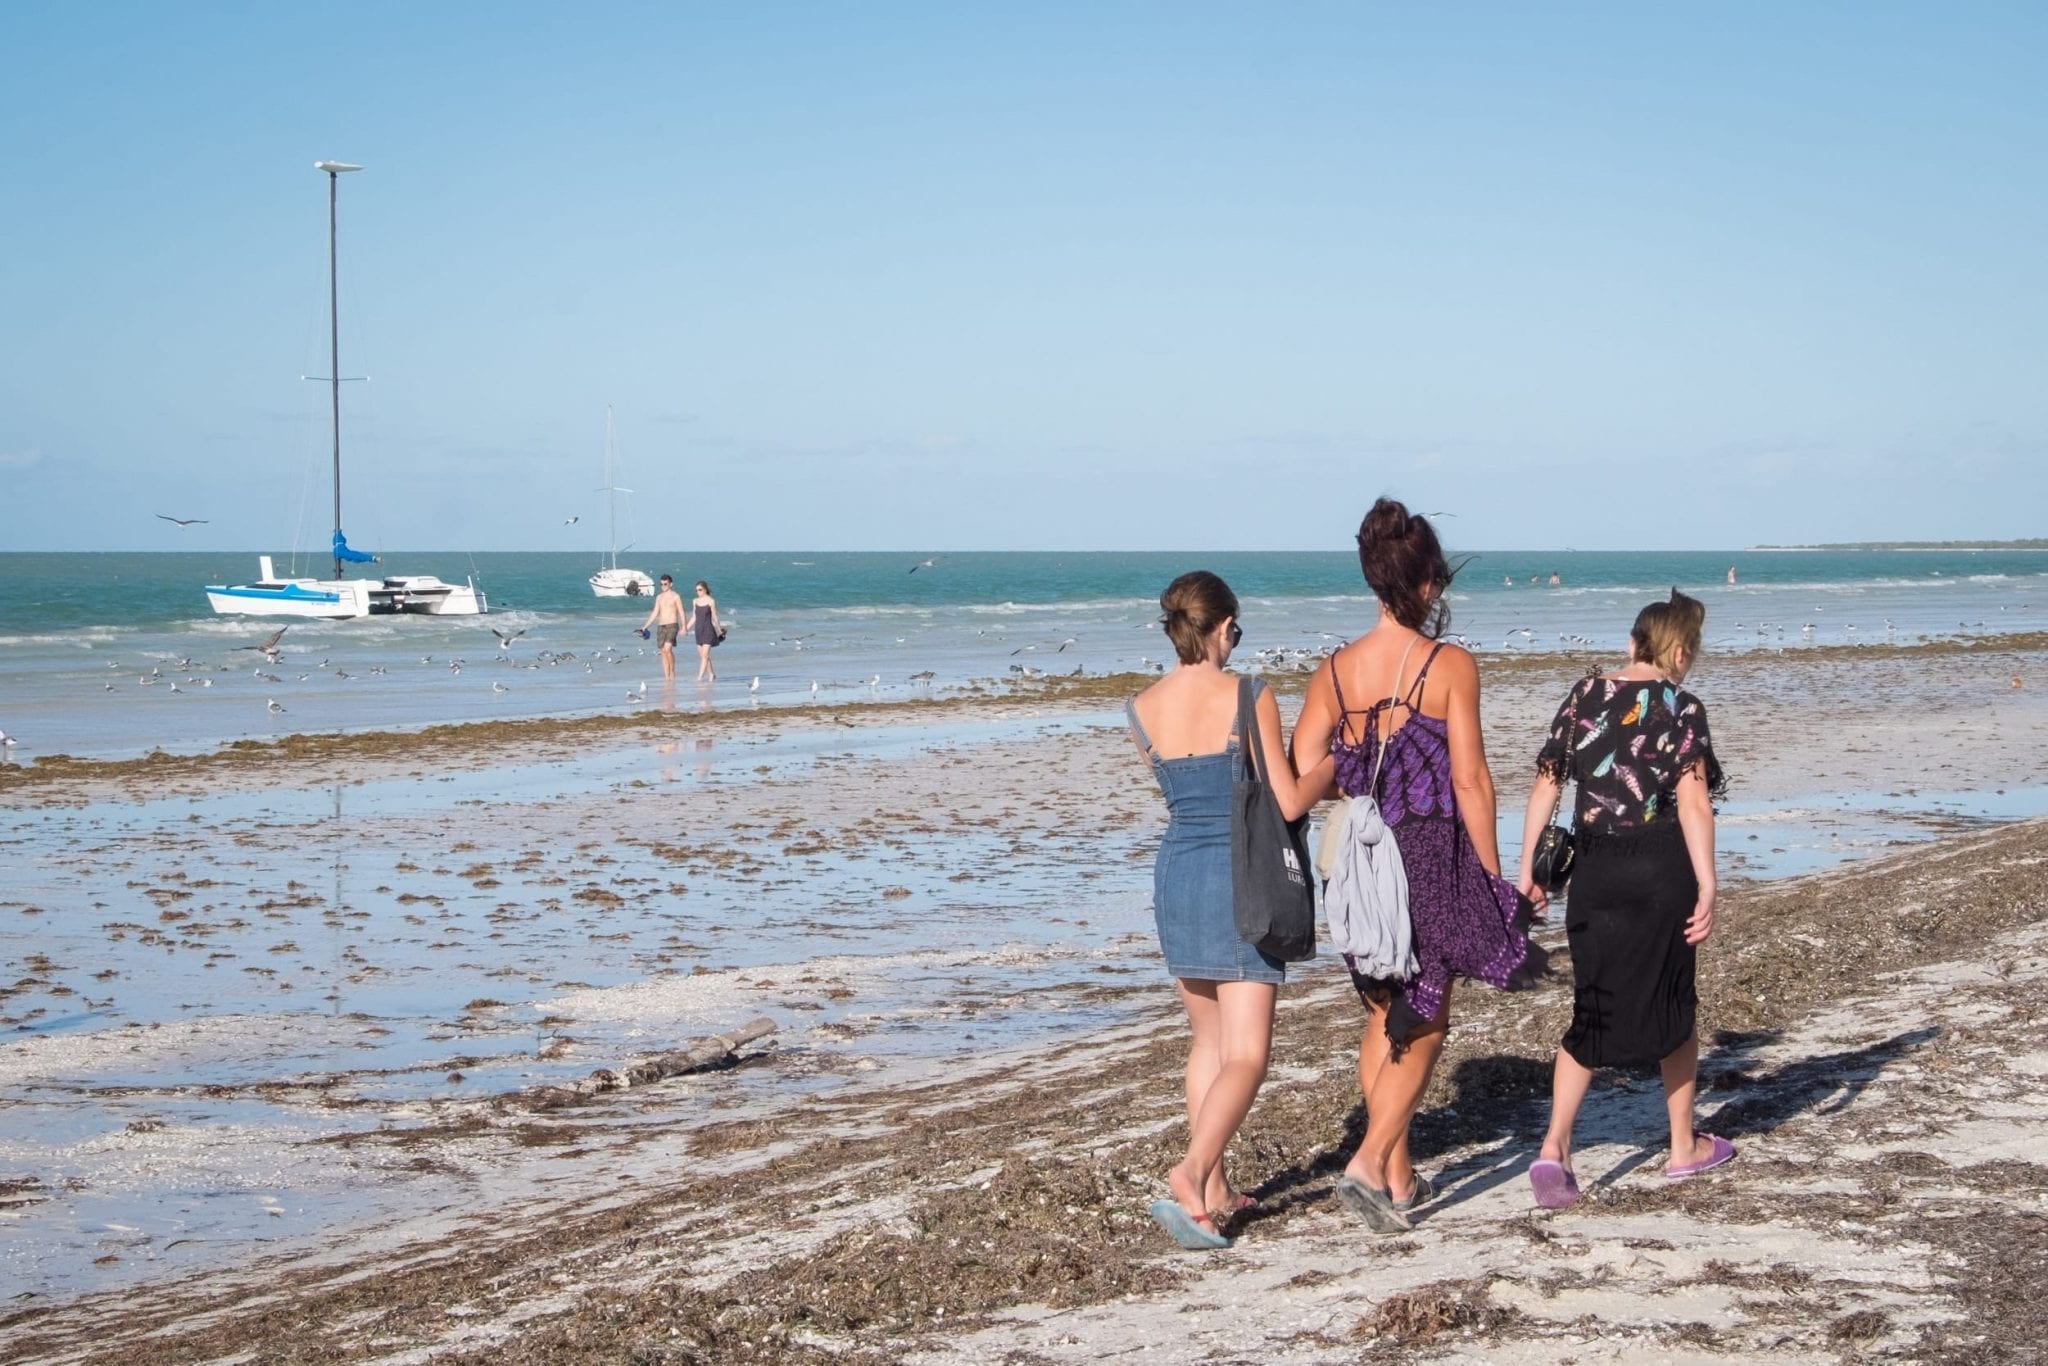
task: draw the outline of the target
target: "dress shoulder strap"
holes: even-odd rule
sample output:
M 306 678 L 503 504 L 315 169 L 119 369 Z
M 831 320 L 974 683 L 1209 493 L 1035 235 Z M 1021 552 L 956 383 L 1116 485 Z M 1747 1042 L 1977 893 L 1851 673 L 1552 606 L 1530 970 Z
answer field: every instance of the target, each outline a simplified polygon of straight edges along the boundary
M 1148 759 L 1156 761 L 1157 757 L 1156 750 L 1139 717 L 1135 707 L 1135 697 L 1127 699 L 1125 707 L 1128 725 Z
M 1413 712 L 1420 712 L 1427 678 L 1433 662 L 1444 646 L 1444 642 L 1437 641 L 1427 656 L 1423 665 L 1410 689 L 1406 704 Z

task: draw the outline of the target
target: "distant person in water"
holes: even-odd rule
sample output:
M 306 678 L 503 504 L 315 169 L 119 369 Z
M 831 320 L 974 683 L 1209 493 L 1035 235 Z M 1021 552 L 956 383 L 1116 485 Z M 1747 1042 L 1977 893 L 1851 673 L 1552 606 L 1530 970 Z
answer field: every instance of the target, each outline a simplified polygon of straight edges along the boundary
M 705 580 L 695 583 L 695 593 L 692 604 L 692 631 L 699 658 L 698 682 L 715 681 L 715 671 L 711 663 L 711 650 L 720 643 L 725 631 L 718 618 L 716 603 Z
M 1736 566 L 1732 565 L 1727 568 L 1726 575 L 1726 583 L 1731 586 L 1736 585 L 1737 581 L 1737 571 Z
M 1193 1034 L 1184 1073 L 1189 1147 L 1168 1176 L 1171 1198 L 1154 1201 L 1149 1212 L 1181 1246 L 1194 1249 L 1227 1247 L 1217 1224 L 1257 1204 L 1233 1188 L 1224 1171 L 1223 1152 L 1243 1121 L 1266 1073 L 1278 984 L 1285 980 L 1285 965 L 1239 938 L 1234 920 L 1231 818 L 1233 790 L 1244 768 L 1238 722 L 1240 677 L 1223 669 L 1240 638 L 1237 598 L 1220 577 L 1202 570 L 1176 577 L 1161 596 L 1161 624 L 1178 657 L 1176 668 L 1126 703 L 1130 733 L 1167 802 L 1168 822 L 1155 859 L 1153 902 L 1157 937 Z M 1327 788 L 1333 764 L 1326 752 L 1300 779 L 1287 761 L 1275 695 L 1262 684 L 1253 684 L 1253 716 L 1273 793 L 1287 819 L 1302 816 Z
M 1562 582 L 1561 575 L 1556 571 L 1552 571 L 1549 577 L 1548 582 L 1549 586 L 1561 586 Z
M 1538 775 L 1525 813 L 1519 892 L 1541 906 L 1548 894 L 1531 876 L 1537 843 L 1565 783 L 1576 781 L 1574 862 L 1565 917 L 1574 975 L 1574 1015 L 1555 1055 L 1552 1112 L 1547 1134 L 1529 1174 L 1536 1201 L 1544 1209 L 1568 1207 L 1581 1193 L 1571 1162 L 1573 1125 L 1597 1068 L 1657 1062 L 1662 1073 L 1671 1145 L 1665 1176 L 1678 1179 L 1717 1167 L 1735 1156 L 1732 1143 L 1693 1128 L 1697 1059 L 1695 971 L 1697 948 L 1713 930 L 1716 892 L 1712 798 L 1725 783 L 1711 744 L 1704 705 L 1681 686 L 1700 649 L 1705 608 L 1674 588 L 1669 600 L 1644 607 L 1631 630 L 1631 661 L 1613 674 L 1588 676 L 1569 691 L 1537 760 Z
M 639 629 L 643 637 L 651 627 L 655 632 L 665 682 L 673 683 L 675 673 L 674 652 L 683 618 L 682 602 L 670 575 L 662 574 L 659 580 L 659 588 L 650 612 Z
M 1514 586 L 1514 581 L 1512 575 L 1504 575 L 1504 586 Z

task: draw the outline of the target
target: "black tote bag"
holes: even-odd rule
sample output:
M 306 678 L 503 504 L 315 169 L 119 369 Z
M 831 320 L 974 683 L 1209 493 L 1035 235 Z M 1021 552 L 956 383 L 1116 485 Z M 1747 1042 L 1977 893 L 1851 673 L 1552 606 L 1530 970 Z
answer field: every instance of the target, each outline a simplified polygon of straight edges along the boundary
M 1282 962 L 1304 962 L 1315 956 L 1314 891 L 1310 881 L 1305 819 L 1286 821 L 1266 777 L 1270 770 L 1262 750 L 1255 709 L 1258 684 L 1248 677 L 1238 681 L 1239 736 L 1244 763 L 1232 791 L 1231 857 L 1235 924 L 1240 939 Z

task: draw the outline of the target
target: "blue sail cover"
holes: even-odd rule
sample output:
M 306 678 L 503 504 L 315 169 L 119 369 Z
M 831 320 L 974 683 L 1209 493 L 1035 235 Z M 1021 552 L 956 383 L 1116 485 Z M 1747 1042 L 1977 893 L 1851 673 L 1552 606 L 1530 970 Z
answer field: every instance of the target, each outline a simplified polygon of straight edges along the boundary
M 332 545 L 333 558 L 338 562 L 353 563 L 377 563 L 377 557 L 371 554 L 354 550 L 348 545 L 343 531 L 337 528 L 333 534 Z

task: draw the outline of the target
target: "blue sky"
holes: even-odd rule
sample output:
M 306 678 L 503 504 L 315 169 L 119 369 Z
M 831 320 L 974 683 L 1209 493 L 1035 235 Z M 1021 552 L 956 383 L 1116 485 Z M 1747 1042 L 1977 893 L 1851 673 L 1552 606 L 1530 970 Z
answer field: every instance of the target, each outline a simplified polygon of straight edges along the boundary
M 0 61 L 0 549 L 288 548 L 327 539 L 325 390 L 298 377 L 325 372 L 325 156 L 367 165 L 342 183 L 343 371 L 372 377 L 344 392 L 348 532 L 369 548 L 589 549 L 606 403 L 614 405 L 637 538 L 660 548 L 1338 548 L 1379 491 L 1457 512 L 1459 544 L 1630 548 L 1841 539 L 2042 535 L 2048 481 L 2048 10 L 2040 6 L 1490 6 L 364 5 L 333 12 L 275 5 L 14 6 Z M 212 519 L 179 534 L 154 513 Z

